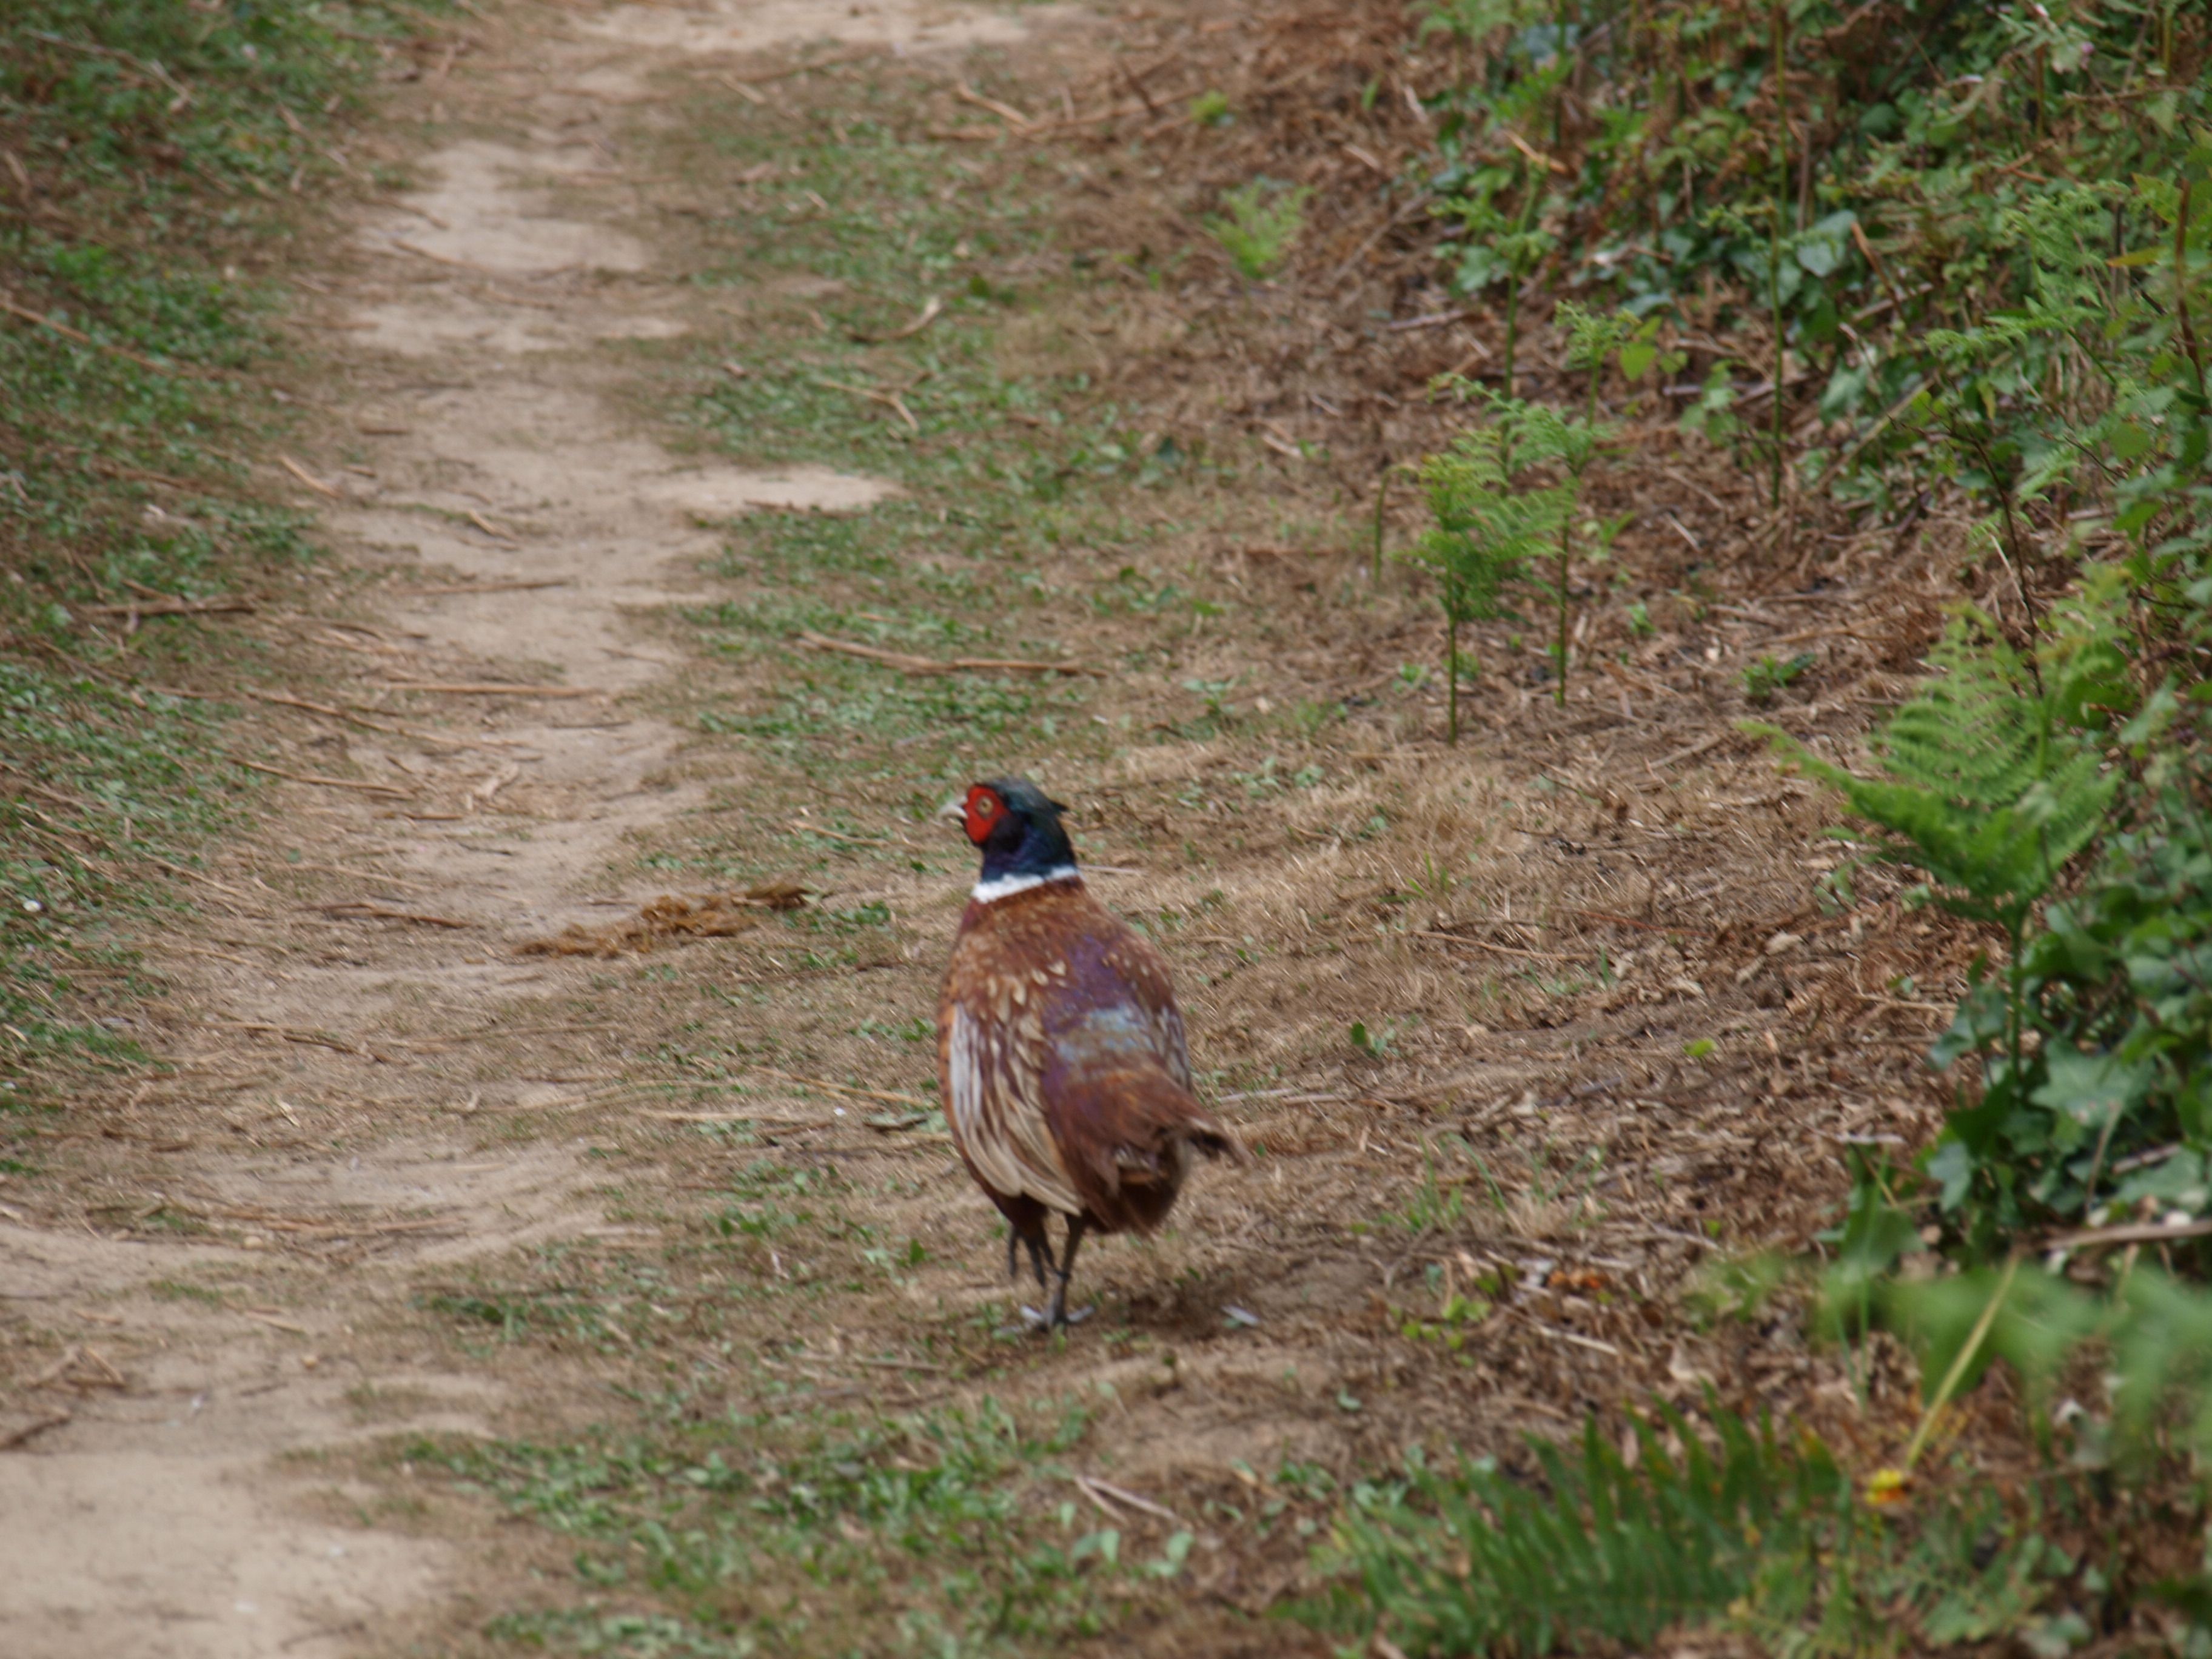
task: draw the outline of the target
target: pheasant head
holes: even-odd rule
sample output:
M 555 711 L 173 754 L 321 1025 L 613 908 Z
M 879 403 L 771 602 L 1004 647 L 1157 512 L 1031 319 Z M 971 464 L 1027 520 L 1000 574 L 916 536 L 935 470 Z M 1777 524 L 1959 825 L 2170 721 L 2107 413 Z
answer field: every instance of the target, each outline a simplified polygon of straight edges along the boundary
M 1045 883 L 1078 876 L 1074 850 L 1060 818 L 1065 809 L 1026 777 L 1011 776 L 974 784 L 963 797 L 948 803 L 944 813 L 959 821 L 969 840 L 981 853 L 981 876 L 973 895 L 987 902 Z

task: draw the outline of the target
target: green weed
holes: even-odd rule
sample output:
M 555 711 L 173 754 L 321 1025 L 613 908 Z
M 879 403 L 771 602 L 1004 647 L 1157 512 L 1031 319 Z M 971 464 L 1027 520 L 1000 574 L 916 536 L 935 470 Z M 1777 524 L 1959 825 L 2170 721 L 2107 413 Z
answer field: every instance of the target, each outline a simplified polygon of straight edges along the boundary
M 226 1293 L 218 1288 L 167 1279 L 158 1279 L 149 1283 L 148 1289 L 157 1299 L 167 1301 L 195 1301 L 214 1308 L 226 1305 Z
M 1461 1224 L 1464 1211 L 1464 1194 L 1457 1185 L 1445 1187 L 1439 1182 L 1436 1157 L 1432 1150 L 1425 1154 L 1423 1178 L 1407 1209 L 1390 1218 L 1413 1235 L 1454 1231 Z
M 1741 678 L 1747 702 L 1761 708 L 1771 702 L 1778 692 L 1793 684 L 1816 664 L 1817 659 L 1812 653 L 1799 653 L 1784 661 L 1764 653 L 1741 671 Z
M 1676 1428 L 1683 1449 L 1671 1457 L 1659 1433 L 1641 1421 L 1632 1425 L 1638 1458 L 1632 1465 L 1590 1425 L 1574 1457 L 1541 1442 L 1531 1445 L 1542 1486 L 1509 1478 L 1492 1461 L 1461 1459 L 1448 1468 L 1411 1459 L 1401 1482 L 1369 1491 L 1344 1512 L 1330 1560 L 1354 1580 L 1302 1612 L 1310 1621 L 1348 1632 L 1382 1626 L 1409 1654 L 1480 1653 L 1501 1647 L 1532 1656 L 1591 1638 L 1638 1644 L 1668 1625 L 1715 1614 L 1747 1593 L 1763 1562 L 1801 1555 L 1837 1522 L 1851 1524 L 1850 1485 L 1814 1443 L 1800 1446 L 1723 1414 L 1717 1456 L 1688 1425 L 1668 1413 L 1662 1425 Z
M 1223 214 L 1206 219 L 1206 227 L 1229 253 L 1239 271 L 1249 280 L 1261 281 L 1274 273 L 1304 232 L 1305 206 L 1313 193 L 1310 185 L 1286 185 L 1262 177 L 1222 193 Z
M 433 1292 L 418 1298 L 417 1306 L 468 1325 L 489 1326 L 506 1342 L 515 1342 L 534 1334 L 556 1334 L 592 1339 L 604 1337 L 608 1328 L 597 1304 L 574 1291 L 557 1287 L 541 1290 L 489 1290 L 475 1292 Z

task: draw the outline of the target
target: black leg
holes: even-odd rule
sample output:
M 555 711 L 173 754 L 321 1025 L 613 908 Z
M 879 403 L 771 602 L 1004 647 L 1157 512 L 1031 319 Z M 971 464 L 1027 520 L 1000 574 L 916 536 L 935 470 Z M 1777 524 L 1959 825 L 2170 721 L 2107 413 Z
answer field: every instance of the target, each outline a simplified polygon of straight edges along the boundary
M 1048 1315 L 1048 1326 L 1054 1328 L 1066 1327 L 1073 1322 L 1066 1308 L 1067 1290 L 1081 1240 L 1086 1230 L 1084 1217 L 1078 1215 L 1069 1218 L 1067 1224 L 1067 1239 L 1062 1260 L 1055 1270 L 1057 1280 Z M 1089 1309 L 1074 1315 L 1074 1320 L 1087 1316 Z
M 1032 1236 L 1024 1234 L 1010 1226 L 1007 1244 L 1007 1268 L 1010 1279 L 1018 1279 L 1019 1275 L 1018 1252 L 1025 1246 L 1041 1290 L 1048 1288 L 1047 1267 L 1047 1239 L 1041 1222 L 1037 1233 Z

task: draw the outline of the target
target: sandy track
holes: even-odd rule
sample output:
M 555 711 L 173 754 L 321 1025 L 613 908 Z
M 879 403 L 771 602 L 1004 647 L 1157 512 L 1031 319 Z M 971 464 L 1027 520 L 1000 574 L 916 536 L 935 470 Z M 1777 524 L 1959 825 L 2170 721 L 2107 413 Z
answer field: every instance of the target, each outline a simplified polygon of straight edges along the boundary
M 503 677 L 605 694 L 530 702 L 430 755 L 358 732 L 341 747 L 358 772 L 431 804 L 397 817 L 384 799 L 285 784 L 277 829 L 314 863 L 404 872 L 387 902 L 477 925 L 467 933 L 371 928 L 314 960 L 151 954 L 205 1013 L 176 1106 L 186 1129 L 155 1190 L 127 1195 L 136 1212 L 219 1221 L 240 1245 L 0 1225 L 0 1297 L 68 1340 L 40 1409 L 0 1421 L 0 1649 L 11 1659 L 309 1659 L 356 1652 L 432 1626 L 467 1572 L 447 1545 L 359 1525 L 371 1495 L 317 1474 L 317 1455 L 401 1431 L 479 1431 L 501 1395 L 488 1381 L 362 1340 L 421 1270 L 605 1226 L 575 1149 L 556 1137 L 489 1155 L 444 1112 L 472 1110 L 432 1058 L 295 1046 L 206 1099 L 191 1093 L 193 1071 L 237 1059 L 240 1026 L 365 1034 L 470 1027 L 558 981 L 560 967 L 513 960 L 502 947 L 571 922 L 601 922 L 652 892 L 623 890 L 605 872 L 629 838 L 698 805 L 703 785 L 668 780 L 680 733 L 614 698 L 650 688 L 680 665 L 633 625 L 633 613 L 681 599 L 715 521 L 761 505 L 848 509 L 884 493 L 878 480 L 815 468 L 758 474 L 676 457 L 622 415 L 611 343 L 681 336 L 696 323 L 628 210 L 644 185 L 605 136 L 607 118 L 672 64 L 822 37 L 917 51 L 1017 34 L 1005 16 L 936 7 L 727 3 L 680 11 L 635 5 L 584 18 L 535 8 L 494 26 L 498 67 L 474 89 L 457 77 L 447 97 L 475 102 L 476 134 L 420 156 L 418 190 L 360 217 L 351 246 L 323 274 L 337 361 L 329 448 L 369 447 L 367 466 L 319 464 L 343 499 L 321 502 L 325 532 L 354 565 L 439 570 L 441 585 L 560 584 L 389 599 L 373 623 L 325 635 L 362 657 L 363 685 Z M 518 1079 L 501 1103 L 526 1108 L 562 1097 L 559 1083 Z

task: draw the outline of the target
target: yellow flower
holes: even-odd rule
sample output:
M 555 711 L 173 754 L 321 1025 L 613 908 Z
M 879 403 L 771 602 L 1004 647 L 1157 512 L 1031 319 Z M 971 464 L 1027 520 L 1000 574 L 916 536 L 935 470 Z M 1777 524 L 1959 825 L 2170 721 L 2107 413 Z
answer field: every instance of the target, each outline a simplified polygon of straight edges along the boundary
M 1908 1471 L 1894 1468 L 1884 1468 L 1875 1472 L 1865 1482 L 1864 1498 L 1869 1506 L 1878 1509 L 1899 1506 L 1910 1501 L 1912 1477 Z

